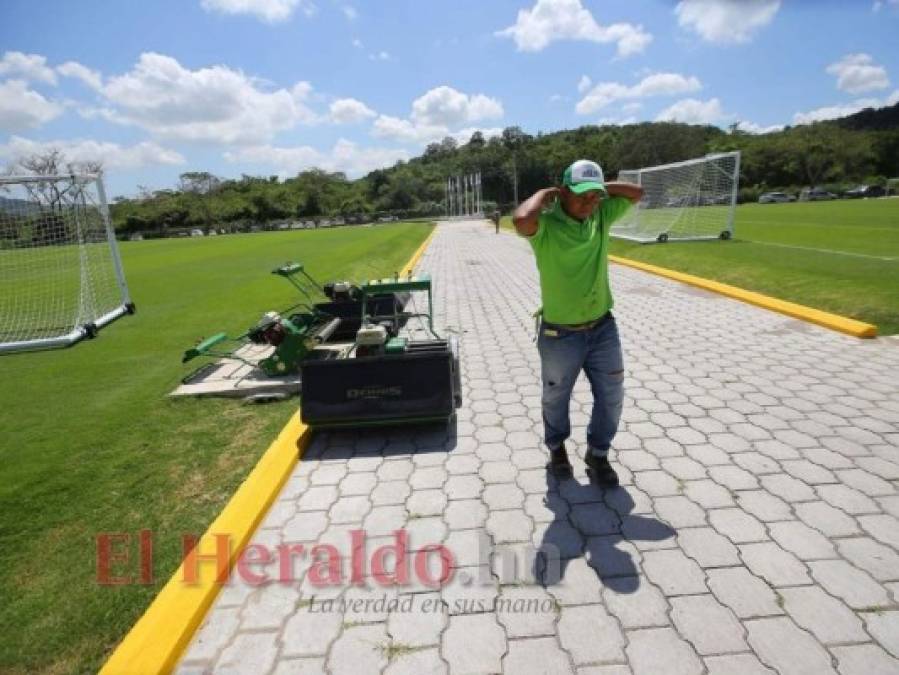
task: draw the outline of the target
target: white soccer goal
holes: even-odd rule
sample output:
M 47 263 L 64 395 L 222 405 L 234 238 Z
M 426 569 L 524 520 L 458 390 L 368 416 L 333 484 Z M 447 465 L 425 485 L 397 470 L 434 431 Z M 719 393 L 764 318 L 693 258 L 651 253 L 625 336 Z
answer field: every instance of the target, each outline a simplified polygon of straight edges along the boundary
M 611 227 L 611 236 L 642 242 L 663 242 L 671 240 L 728 239 L 733 235 L 733 224 L 738 186 L 740 159 L 740 152 L 719 153 L 675 163 L 634 170 L 621 170 L 617 179 L 641 185 L 644 191 L 642 201 Z
M 101 175 L 76 175 L 0 177 L 0 353 L 14 351 L 68 346 L 86 337 L 93 337 L 99 329 L 133 310 L 109 216 Z

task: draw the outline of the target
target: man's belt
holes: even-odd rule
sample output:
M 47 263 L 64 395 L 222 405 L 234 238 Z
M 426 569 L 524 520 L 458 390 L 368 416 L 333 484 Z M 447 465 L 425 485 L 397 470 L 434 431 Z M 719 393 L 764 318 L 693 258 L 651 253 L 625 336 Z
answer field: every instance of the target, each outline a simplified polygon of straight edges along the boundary
M 542 325 L 546 328 L 566 330 L 567 331 L 584 331 L 592 329 L 605 323 L 612 318 L 611 312 L 606 312 L 605 314 L 593 320 L 578 324 L 557 324 L 548 322 L 544 320 Z

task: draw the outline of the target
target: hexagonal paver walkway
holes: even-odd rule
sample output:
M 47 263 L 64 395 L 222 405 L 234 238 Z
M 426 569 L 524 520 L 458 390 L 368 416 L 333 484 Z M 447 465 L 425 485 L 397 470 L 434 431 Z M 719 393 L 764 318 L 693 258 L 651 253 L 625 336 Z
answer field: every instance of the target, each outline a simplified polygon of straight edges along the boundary
M 420 265 L 436 278 L 437 328 L 461 338 L 465 402 L 453 427 L 322 434 L 317 435 L 254 539 L 272 555 L 272 562 L 249 564 L 221 593 L 179 665 L 178 672 L 326 673 L 590 673 L 596 675 L 699 673 L 899 674 L 899 345 L 888 339 L 858 340 L 628 268 L 613 265 L 612 274 L 627 374 L 623 422 L 613 450 L 624 486 L 605 493 L 588 484 L 580 461 L 573 481 L 548 480 L 542 467 L 539 364 L 531 315 L 538 303 L 536 271 L 528 243 L 480 222 L 442 223 Z M 573 401 L 574 444 L 581 455 L 591 396 L 585 381 L 579 382 Z M 252 574 L 281 574 L 293 583 L 251 584 Z M 400 562 L 389 548 L 404 537 L 407 553 Z M 431 583 L 445 571 L 450 579 L 440 587 Z

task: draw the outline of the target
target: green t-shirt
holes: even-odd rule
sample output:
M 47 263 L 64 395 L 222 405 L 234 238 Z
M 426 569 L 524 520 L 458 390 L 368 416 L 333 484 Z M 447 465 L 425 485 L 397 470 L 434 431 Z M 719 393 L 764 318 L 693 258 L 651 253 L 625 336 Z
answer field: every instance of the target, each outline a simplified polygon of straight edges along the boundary
M 612 308 L 613 302 L 608 280 L 608 246 L 610 225 L 625 213 L 631 204 L 627 198 L 611 197 L 603 200 L 600 208 L 582 222 L 567 216 L 558 200 L 539 216 L 537 232 L 528 239 L 534 251 L 540 280 L 544 319 L 550 323 L 565 324 L 580 324 L 600 317 Z

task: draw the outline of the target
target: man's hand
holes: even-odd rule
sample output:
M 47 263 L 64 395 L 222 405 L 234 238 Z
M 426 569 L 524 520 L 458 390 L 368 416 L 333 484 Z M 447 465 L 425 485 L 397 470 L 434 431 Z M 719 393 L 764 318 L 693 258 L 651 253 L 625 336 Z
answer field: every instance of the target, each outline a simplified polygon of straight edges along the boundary
M 643 195 L 643 187 L 631 183 L 615 181 L 617 182 L 608 182 L 604 184 L 610 197 L 622 197 L 626 198 L 633 203 L 639 202 Z
M 555 187 L 549 187 L 538 191 L 517 207 L 512 216 L 513 223 L 519 233 L 525 236 L 532 236 L 538 230 L 538 220 L 540 213 L 544 208 L 548 208 L 559 195 L 559 189 Z

